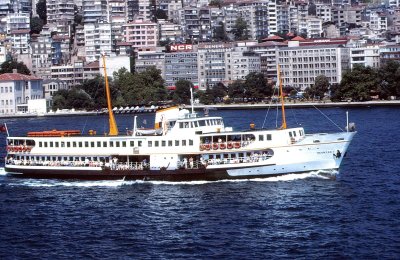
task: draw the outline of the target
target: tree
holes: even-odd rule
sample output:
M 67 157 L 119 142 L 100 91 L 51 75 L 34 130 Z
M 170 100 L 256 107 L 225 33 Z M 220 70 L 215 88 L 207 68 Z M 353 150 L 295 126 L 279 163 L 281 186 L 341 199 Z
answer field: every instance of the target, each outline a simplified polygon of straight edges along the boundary
M 164 20 L 168 20 L 168 16 L 166 12 L 165 11 L 161 9 L 157 9 L 155 12 L 155 16 L 157 20 L 161 19 Z
M 223 0 L 212 0 L 209 2 L 209 6 L 214 6 L 220 8 L 221 8 L 222 4 L 223 4 Z
M 395 96 L 400 94 L 399 89 L 400 91 L 400 63 L 396 61 L 390 60 L 383 64 L 379 70 L 380 80 L 380 84 L 378 88 L 378 94 L 380 98 L 386 98 L 390 96 Z
M 348 99 L 358 101 L 365 101 L 371 99 L 371 92 L 376 91 L 379 85 L 379 79 L 378 74 L 376 70 L 370 67 L 365 67 L 361 65 L 355 65 L 352 70 L 345 72 L 341 81 L 340 86 L 333 94 L 331 98 L 332 100 L 336 101 L 344 99 Z
M 247 98 L 258 101 L 262 99 L 266 96 L 271 96 L 272 94 L 272 87 L 267 84 L 267 80 L 265 78 L 264 74 L 259 72 L 251 72 L 246 76 L 245 81 L 245 91 L 246 89 L 245 95 Z
M 12 73 L 13 71 L 13 69 L 17 69 L 17 72 L 22 74 L 29 75 L 31 74 L 29 69 L 27 67 L 23 62 L 19 62 L 12 60 L 11 60 L 3 62 L 0 66 L 0 74 L 8 73 Z
M 84 91 L 82 89 L 74 88 L 70 90 L 67 90 L 63 89 L 54 93 L 53 98 L 53 104 L 52 108 L 53 110 L 62 109 L 92 109 L 94 105 L 93 101 L 89 95 Z
M 235 23 L 233 30 L 235 38 L 235 40 L 247 40 L 249 39 L 249 35 L 247 22 L 240 17 L 238 17 Z
M 46 0 L 39 0 L 39 1 L 36 5 L 36 12 L 41 20 L 42 20 L 45 25 L 47 22 L 47 15 Z
M 203 91 L 199 91 L 198 93 L 199 95 L 199 99 L 202 104 L 208 105 L 213 103 L 215 98 L 212 91 L 208 85 L 206 89 L 203 93 Z
M 228 94 L 230 98 L 235 99 L 242 99 L 244 102 L 245 94 L 245 87 L 244 82 L 240 80 L 236 80 L 228 86 Z
M 190 104 L 191 94 L 190 89 L 193 88 L 193 84 L 190 81 L 181 79 L 175 83 L 176 89 L 173 96 L 173 100 L 179 104 Z
M 311 88 L 312 90 L 312 94 L 314 94 L 309 96 L 314 96 L 322 100 L 326 93 L 328 92 L 329 88 L 330 85 L 329 80 L 325 75 L 320 75 L 316 77 L 314 84 Z
M 219 25 L 215 27 L 213 31 L 213 37 L 215 41 L 227 41 L 228 39 L 227 33 L 226 32 L 224 23 L 222 21 L 217 24 Z
M 225 86 L 222 82 L 220 82 L 216 84 L 210 91 L 214 99 L 219 99 L 218 101 L 220 102 L 227 94 L 227 90 Z
M 31 34 L 36 33 L 34 34 L 38 34 L 40 33 L 42 29 L 44 24 L 43 20 L 38 17 L 32 17 L 30 20 L 30 26 Z

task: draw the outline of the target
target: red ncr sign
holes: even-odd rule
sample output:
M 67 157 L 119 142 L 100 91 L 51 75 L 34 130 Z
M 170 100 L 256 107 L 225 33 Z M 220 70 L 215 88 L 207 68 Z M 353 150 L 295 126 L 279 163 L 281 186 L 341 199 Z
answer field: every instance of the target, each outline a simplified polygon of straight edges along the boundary
M 185 51 L 189 51 L 193 50 L 193 46 L 190 44 L 178 44 L 176 45 L 170 45 L 170 51 L 172 52 Z

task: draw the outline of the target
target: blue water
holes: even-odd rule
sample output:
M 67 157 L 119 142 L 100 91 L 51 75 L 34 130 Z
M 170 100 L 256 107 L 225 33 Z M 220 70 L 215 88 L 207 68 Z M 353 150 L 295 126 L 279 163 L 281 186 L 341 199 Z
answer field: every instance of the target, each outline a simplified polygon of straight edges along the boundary
M 43 259 L 81 258 L 130 259 L 295 259 L 400 259 L 400 174 L 399 151 L 400 108 L 349 108 L 351 122 L 356 122 L 358 132 L 353 141 L 336 179 L 327 178 L 315 172 L 263 180 L 220 182 L 212 183 L 204 182 L 173 184 L 159 182 L 147 183 L 140 182 L 102 181 L 98 182 L 15 179 L 0 174 L 0 259 L 38 258 Z M 24 133 L 28 130 L 61 129 L 97 130 L 101 134 L 107 127 L 107 118 L 91 116 L 23 119 L 6 120 L 13 135 Z M 287 113 L 289 126 L 302 125 L 309 132 L 315 131 L 330 132 L 339 129 L 315 109 L 289 109 Z M 259 128 L 264 122 L 265 110 L 211 111 L 211 115 L 224 115 L 226 125 L 232 125 L 237 129 L 245 129 L 253 119 Z M 342 128 L 345 124 L 345 109 L 340 108 L 320 109 Z M 121 131 L 133 124 L 132 116 L 125 115 L 116 117 Z M 275 111 L 269 111 L 267 122 L 268 127 L 276 126 Z M 150 126 L 151 115 L 145 115 L 138 120 L 142 125 L 144 117 Z M 4 156 L 4 137 L 1 137 L 1 152 Z

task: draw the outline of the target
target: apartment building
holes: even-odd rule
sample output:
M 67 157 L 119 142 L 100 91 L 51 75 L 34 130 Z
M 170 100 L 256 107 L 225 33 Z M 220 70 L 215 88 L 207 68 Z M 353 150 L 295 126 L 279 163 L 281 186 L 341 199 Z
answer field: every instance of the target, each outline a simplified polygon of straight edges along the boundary
M 47 26 L 44 26 L 40 34 L 41 35 L 32 35 L 30 44 L 32 52 L 31 54 L 32 64 L 32 68 L 31 73 L 41 78 L 50 78 L 51 71 L 50 68 L 52 65 L 52 42 L 51 33 Z
M 398 44 L 392 44 L 388 45 L 380 46 L 379 50 L 380 56 L 380 63 L 382 64 L 390 60 L 396 61 L 400 62 L 400 45 Z
M 234 50 L 226 52 L 225 55 L 227 69 L 226 70 L 227 72 L 225 82 L 231 82 L 237 80 L 244 80 L 248 74 L 255 72 L 261 72 L 261 58 L 260 54 L 251 51 L 245 50 L 239 47 L 235 47 Z
M 380 47 L 379 45 L 357 44 L 352 45 L 354 46 L 349 45 L 350 55 L 350 68 L 353 68 L 356 64 L 361 65 L 367 67 L 367 66 L 377 68 L 379 68 L 380 64 Z
M 158 21 L 159 39 L 160 42 L 183 42 L 183 40 L 181 26 L 164 20 L 159 19 Z
M 298 90 L 303 90 L 313 85 L 317 76 L 324 75 L 328 78 L 331 84 L 336 84 L 340 83 L 343 73 L 348 67 L 349 48 L 338 47 L 341 45 L 316 45 L 300 46 L 298 41 L 290 41 L 288 47 L 282 47 L 277 51 L 278 63 L 281 69 L 282 83 L 284 87 L 293 87 Z
M 312 16 L 308 16 L 307 19 L 307 30 L 306 28 L 307 34 L 307 38 L 318 38 L 322 37 L 323 30 L 322 25 L 322 19 Z
M 386 14 L 382 12 L 371 12 L 369 19 L 370 18 L 369 28 L 377 33 L 385 32 L 388 28 L 388 18 Z
M 51 69 L 51 79 L 54 80 L 59 80 L 61 81 L 68 86 L 68 88 L 81 84 L 84 80 L 85 79 L 90 79 L 83 76 L 83 63 L 81 62 L 76 62 L 73 64 L 71 64 L 59 66 L 53 66 L 49 69 Z
M 361 25 L 362 18 L 361 20 L 362 7 L 360 7 L 345 5 L 346 6 L 332 8 L 332 20 L 336 25 L 340 27 L 342 26 L 346 26 L 350 24 L 357 25 Z
M 146 70 L 147 68 L 155 66 L 155 67 L 161 71 L 161 75 L 165 80 L 165 70 L 164 72 L 165 64 L 164 66 L 165 58 L 165 48 L 163 47 L 146 47 L 144 48 L 135 48 L 135 71 L 138 72 L 142 72 Z
M 227 77 L 226 64 L 226 58 L 230 58 L 228 53 L 226 57 L 226 52 L 232 51 L 235 46 L 234 43 L 200 43 L 198 46 L 198 67 L 199 89 L 204 90 L 209 86 L 211 88 L 220 82 L 224 82 Z
M 33 11 L 32 6 L 37 6 L 32 4 L 36 2 L 35 1 L 29 0 L 3 0 L 1 1 L 0 2 L 0 17 L 4 17 L 8 14 L 14 13 L 14 14 L 18 13 L 22 14 L 28 14 L 28 15 Z
M 324 22 L 332 21 L 332 8 L 330 5 L 323 3 L 317 3 L 316 6 L 316 17 L 320 18 Z
M 170 45 L 168 50 L 165 54 L 165 64 L 164 75 L 165 83 L 168 89 L 175 89 L 175 83 L 179 80 L 187 80 L 191 82 L 195 85 L 198 85 L 198 59 L 197 46 L 189 44 L 178 44 L 174 45 Z
M 124 37 L 124 42 L 129 43 L 135 48 L 157 47 L 158 37 L 157 39 L 158 33 L 158 28 L 157 24 L 150 21 L 136 20 L 123 25 Z
M 87 62 L 91 62 L 99 59 L 102 53 L 110 54 L 112 49 L 111 32 L 111 23 L 89 23 L 84 25 L 85 43 L 85 53 Z
M 82 0 L 82 6 L 83 20 L 85 24 L 90 23 L 109 22 L 109 12 L 107 0 Z
M 55 92 L 56 92 L 63 89 L 67 90 L 70 89 L 67 82 L 61 80 L 55 79 L 45 79 L 44 81 L 43 79 L 44 98 L 47 99 L 51 99 Z
M 74 2 L 69 0 L 46 0 L 47 18 L 47 23 L 56 25 L 58 34 L 60 35 L 69 36 L 70 30 L 74 20 L 74 16 L 75 12 L 74 7 Z
M 12 54 L 16 57 L 18 57 L 18 55 L 25 54 L 29 54 L 30 52 L 30 44 L 29 46 L 30 38 L 30 30 L 28 29 L 25 29 L 21 30 L 16 30 L 10 31 L 8 38 L 9 38 L 12 45 Z
M 6 16 L 6 33 L 10 35 L 11 31 L 20 30 L 30 30 L 30 18 L 29 14 L 23 13 L 11 13 Z
M 268 12 L 268 5 L 247 5 L 245 6 L 239 6 L 238 8 L 239 14 L 246 23 L 247 23 L 250 39 L 256 40 L 261 39 L 269 35 Z M 276 17 L 275 22 L 276 24 Z
M 167 15 L 168 16 L 168 20 L 174 22 L 172 23 L 178 24 L 180 20 L 179 17 L 179 10 L 182 9 L 182 1 L 178 0 L 160 0 L 159 2 L 158 0 L 159 8 L 159 9 L 163 10 Z

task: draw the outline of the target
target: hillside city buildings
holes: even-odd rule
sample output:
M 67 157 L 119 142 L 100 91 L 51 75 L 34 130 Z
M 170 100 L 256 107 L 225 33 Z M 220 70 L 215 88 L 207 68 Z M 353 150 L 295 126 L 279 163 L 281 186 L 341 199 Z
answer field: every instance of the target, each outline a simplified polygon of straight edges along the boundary
M 4 0 L 0 4 L 0 62 L 11 60 L 23 61 L 32 72 L 32 76 L 24 82 L 23 77 L 12 74 L 1 80 L 4 92 L 7 84 L 7 95 L 0 95 L 0 113 L 13 113 L 26 110 L 27 100 L 39 98 L 51 99 L 53 93 L 60 89 L 68 89 L 102 73 L 101 54 L 105 53 L 113 64 L 109 74 L 123 67 L 140 72 L 151 66 L 158 68 L 165 81 L 165 88 L 172 90 L 177 80 L 184 79 L 190 81 L 202 91 L 221 82 L 227 86 L 235 80 L 243 80 L 250 72 L 262 72 L 269 81 L 277 81 L 277 64 L 281 67 L 283 85 L 302 90 L 312 85 L 317 76 L 325 75 L 332 84 L 340 83 L 344 72 L 358 64 L 365 66 L 378 67 L 388 60 L 400 60 L 400 46 L 398 42 L 400 31 L 400 1 L 386 1 L 379 5 L 353 4 L 349 1 L 327 0 L 278 1 L 274 0 L 223 0 L 212 6 L 208 0 L 162 0 L 156 1 L 140 0 Z M 45 4 L 47 11 L 47 20 L 40 32 L 30 30 L 42 12 L 37 6 Z M 35 85 L 40 80 L 41 94 L 25 91 L 16 95 L 19 84 Z M 236 39 L 237 23 L 245 23 L 247 30 L 244 38 Z M 130 59 L 134 59 L 135 68 L 130 68 Z

